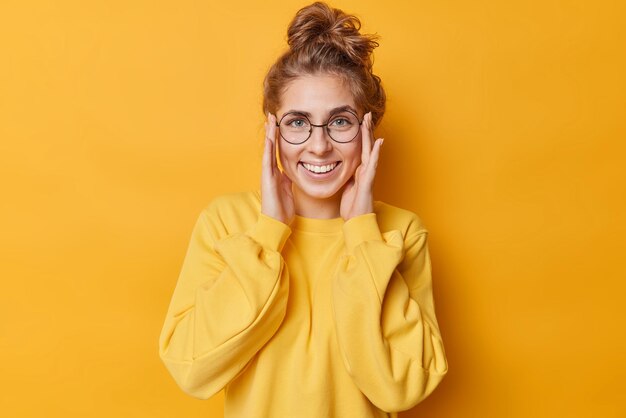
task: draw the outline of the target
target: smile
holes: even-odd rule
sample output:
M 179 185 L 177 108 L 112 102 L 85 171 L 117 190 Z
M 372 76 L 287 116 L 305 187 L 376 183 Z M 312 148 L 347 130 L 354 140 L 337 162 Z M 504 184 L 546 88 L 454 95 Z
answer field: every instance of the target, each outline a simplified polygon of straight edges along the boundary
M 339 164 L 339 162 L 335 162 L 330 164 L 324 165 L 315 165 L 307 163 L 301 162 L 302 166 L 309 171 L 313 173 L 320 174 L 327 173 L 335 169 Z

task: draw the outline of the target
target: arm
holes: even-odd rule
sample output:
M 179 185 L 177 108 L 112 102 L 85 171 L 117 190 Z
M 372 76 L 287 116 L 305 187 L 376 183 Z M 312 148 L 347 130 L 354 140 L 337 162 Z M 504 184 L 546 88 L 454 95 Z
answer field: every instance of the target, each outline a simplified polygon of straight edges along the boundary
M 219 221 L 216 214 L 210 208 L 202 212 L 195 225 L 187 252 L 159 339 L 159 353 L 168 370 L 182 390 L 194 397 L 206 399 L 218 392 L 242 371 L 251 359 L 273 335 L 279 327 L 285 315 L 288 295 L 288 272 L 280 252 L 290 233 L 290 227 L 261 213 L 254 228 L 250 232 L 233 234 L 218 239 Z
M 435 314 L 432 290 L 431 269 L 427 243 L 427 231 L 419 226 L 410 228 L 404 241 L 400 231 L 392 231 L 381 235 L 374 212 L 350 219 L 344 226 L 344 235 L 348 252 L 344 258 L 334 282 L 333 301 L 338 340 L 344 363 L 354 382 L 373 404 L 385 411 L 392 412 L 409 409 L 429 395 L 442 380 L 448 369 L 447 361 Z

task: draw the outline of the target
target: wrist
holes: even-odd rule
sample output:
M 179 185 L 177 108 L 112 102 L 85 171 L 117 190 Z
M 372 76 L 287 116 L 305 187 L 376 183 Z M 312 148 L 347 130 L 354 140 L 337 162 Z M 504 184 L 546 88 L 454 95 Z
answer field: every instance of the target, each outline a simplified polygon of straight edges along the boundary
M 344 223 L 343 230 L 346 246 L 349 252 L 353 252 L 357 246 L 366 241 L 383 241 L 382 234 L 378 225 L 376 213 L 373 212 L 357 216 Z
M 261 214 L 274 220 L 282 223 L 288 225 L 290 224 L 290 220 L 287 219 L 287 217 L 280 213 L 276 211 L 261 209 Z
M 256 224 L 248 234 L 254 239 L 262 245 L 273 250 L 281 251 L 291 232 L 290 226 L 275 218 L 261 212 L 259 216 Z
M 345 222 L 356 217 L 369 214 L 374 212 L 373 208 L 373 204 L 369 204 L 364 207 L 353 210 L 348 213 L 344 218 Z

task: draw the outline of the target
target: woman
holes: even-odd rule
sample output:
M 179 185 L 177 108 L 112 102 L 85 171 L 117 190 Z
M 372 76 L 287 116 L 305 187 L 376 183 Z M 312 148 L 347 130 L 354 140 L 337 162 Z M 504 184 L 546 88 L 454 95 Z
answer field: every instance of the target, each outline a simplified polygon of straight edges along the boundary
M 384 113 L 385 95 L 379 78 L 372 73 L 371 53 L 377 45 L 373 36 L 359 34 L 359 19 L 322 3 L 315 3 L 298 11 L 288 30 L 289 50 L 271 67 L 264 82 L 264 110 L 267 115 L 261 191 L 232 194 L 216 198 L 201 212 L 194 230 L 160 338 L 160 356 L 181 389 L 194 397 L 206 399 L 225 388 L 225 417 L 389 417 L 418 403 L 432 392 L 447 372 L 447 362 L 434 310 L 427 231 L 414 213 L 372 199 L 372 187 L 383 139 L 373 140 L 372 131 Z

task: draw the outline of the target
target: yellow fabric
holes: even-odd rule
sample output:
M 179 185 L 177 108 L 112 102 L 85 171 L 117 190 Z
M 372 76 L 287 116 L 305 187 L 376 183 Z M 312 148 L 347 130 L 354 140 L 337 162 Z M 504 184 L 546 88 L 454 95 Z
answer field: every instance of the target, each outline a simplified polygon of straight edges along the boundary
M 434 308 L 427 231 L 418 217 L 411 212 L 375 201 L 375 213 L 359 216 L 344 222 L 341 218 L 326 220 L 297 217 L 290 226 L 260 213 L 260 196 L 258 192 L 246 192 L 217 197 L 201 212 L 193 230 L 188 249 L 159 340 L 160 356 L 182 391 L 204 400 L 225 388 L 225 418 L 284 417 L 394 417 L 394 412 L 408 409 L 430 394 L 446 374 L 448 366 Z

